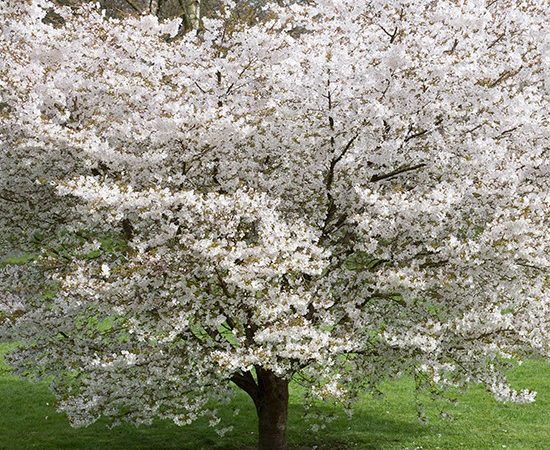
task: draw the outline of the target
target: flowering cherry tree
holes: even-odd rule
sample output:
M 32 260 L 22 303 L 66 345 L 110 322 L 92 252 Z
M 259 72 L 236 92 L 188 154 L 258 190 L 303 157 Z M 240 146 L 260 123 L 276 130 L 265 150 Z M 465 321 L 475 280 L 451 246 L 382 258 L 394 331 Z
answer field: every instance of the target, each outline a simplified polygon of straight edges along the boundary
M 233 4 L 227 1 L 217 17 L 203 20 L 202 31 L 178 35 L 179 21 L 161 22 L 154 16 L 110 18 L 90 4 L 75 10 L 40 0 L 7 0 L 0 3 L 0 236 L 3 256 L 24 252 L 27 262 L 16 270 L 5 268 L 2 289 L 12 286 L 25 294 L 0 316 L 9 337 L 22 343 L 9 361 L 22 373 L 51 376 L 60 407 L 76 427 L 86 425 L 101 417 L 147 424 L 159 416 L 184 425 L 203 415 L 219 422 L 211 401 L 227 401 L 237 385 L 251 397 L 258 413 L 260 449 L 285 449 L 289 381 L 294 379 L 306 386 L 311 399 L 338 398 L 346 402 L 375 389 L 380 381 L 407 373 L 435 389 L 481 381 L 500 401 L 530 402 L 535 393 L 511 389 L 502 372 L 513 361 L 531 355 L 550 356 L 549 237 L 547 233 L 550 59 L 550 12 L 544 0 L 434 0 L 324 0 L 267 7 L 255 24 L 232 21 Z

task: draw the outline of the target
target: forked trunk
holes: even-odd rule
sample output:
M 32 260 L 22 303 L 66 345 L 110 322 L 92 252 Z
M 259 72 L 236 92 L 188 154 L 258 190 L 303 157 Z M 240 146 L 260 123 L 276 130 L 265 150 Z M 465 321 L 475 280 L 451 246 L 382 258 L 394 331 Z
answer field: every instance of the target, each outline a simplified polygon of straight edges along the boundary
M 241 373 L 237 373 L 232 376 L 231 380 L 248 394 L 254 402 L 257 412 L 259 428 L 259 450 L 286 450 L 287 446 L 286 437 L 286 427 L 287 423 L 289 394 L 288 389 L 288 380 L 279 377 L 270 371 L 256 366 L 256 380 L 250 371 Z
M 259 423 L 259 450 L 286 450 L 287 446 L 286 435 L 286 430 L 288 411 L 288 402 L 289 398 L 288 387 L 288 381 L 276 376 L 273 372 L 261 369 L 257 369 L 258 386 L 257 397 L 255 402 Z

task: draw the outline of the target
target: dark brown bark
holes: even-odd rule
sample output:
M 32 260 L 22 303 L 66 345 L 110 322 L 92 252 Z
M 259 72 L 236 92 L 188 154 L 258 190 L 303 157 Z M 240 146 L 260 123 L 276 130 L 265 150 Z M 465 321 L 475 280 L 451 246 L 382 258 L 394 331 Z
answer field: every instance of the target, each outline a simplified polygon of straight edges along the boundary
M 231 380 L 248 394 L 254 402 L 256 409 L 258 418 L 259 440 L 259 450 L 286 450 L 287 446 L 286 435 L 286 428 L 288 413 L 288 402 L 289 398 L 288 385 L 288 381 L 276 375 L 271 371 L 256 367 L 256 378 L 255 380 L 251 372 L 247 372 L 234 374 Z
M 286 450 L 287 446 L 286 435 L 286 428 L 288 413 L 288 402 L 289 398 L 288 387 L 288 381 L 275 375 L 273 372 L 259 368 L 256 369 L 258 384 L 257 400 L 255 402 L 259 423 L 259 450 Z

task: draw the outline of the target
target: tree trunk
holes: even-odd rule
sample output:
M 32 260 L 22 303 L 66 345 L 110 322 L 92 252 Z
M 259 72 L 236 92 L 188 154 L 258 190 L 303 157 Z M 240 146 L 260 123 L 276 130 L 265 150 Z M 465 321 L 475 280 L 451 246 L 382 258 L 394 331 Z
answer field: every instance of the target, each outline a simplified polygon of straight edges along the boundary
M 158 16 L 158 15 L 160 11 L 160 0 L 149 0 L 149 13 L 153 15 Z
M 201 0 L 191 0 L 188 4 L 188 9 L 187 9 L 189 18 L 190 26 L 191 24 L 191 29 L 196 30 L 200 29 L 201 5 Z
M 286 437 L 286 428 L 288 412 L 288 402 L 289 398 L 288 387 L 288 381 L 277 376 L 273 372 L 259 368 L 257 368 L 258 390 L 255 402 L 259 423 L 259 450 L 286 450 L 287 446 Z
M 182 17 L 183 21 L 182 25 L 182 29 L 185 33 L 194 30 L 201 30 L 201 0 L 179 0 L 179 4 L 181 8 L 182 12 Z

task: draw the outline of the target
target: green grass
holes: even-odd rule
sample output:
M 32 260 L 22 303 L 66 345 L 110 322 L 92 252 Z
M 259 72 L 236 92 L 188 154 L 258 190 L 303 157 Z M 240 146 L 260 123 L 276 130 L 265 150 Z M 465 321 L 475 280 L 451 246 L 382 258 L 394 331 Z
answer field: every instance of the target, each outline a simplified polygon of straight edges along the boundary
M 411 380 L 405 379 L 384 386 L 385 398 L 377 401 L 367 397 L 359 404 L 351 422 L 336 408 L 326 406 L 326 414 L 337 413 L 337 419 L 321 431 L 314 433 L 303 418 L 304 411 L 294 394 L 290 409 L 289 438 L 294 448 L 307 449 L 316 448 L 325 450 L 364 449 L 439 449 L 459 450 L 505 449 L 550 450 L 550 366 L 544 362 L 532 361 L 514 370 L 510 375 L 516 388 L 528 387 L 538 390 L 537 403 L 528 405 L 499 404 L 479 387 L 472 387 L 460 400 L 458 406 L 449 406 L 453 420 L 439 419 L 437 406 L 430 407 L 429 413 L 432 418 L 427 426 L 418 423 Z M 245 395 L 239 396 L 226 411 L 224 422 L 235 426 L 234 431 L 221 439 L 203 422 L 197 422 L 190 426 L 180 428 L 168 422 L 159 422 L 150 427 L 134 427 L 130 425 L 109 429 L 101 422 L 84 429 L 72 429 L 63 415 L 56 413 L 53 407 L 53 399 L 46 386 L 18 380 L 2 369 L 0 376 L 0 450 L 97 449 L 121 450 L 134 449 L 152 450 L 163 449 L 199 450 L 204 449 L 252 449 L 256 439 L 256 421 L 251 403 Z M 0 344 L 0 356 L 10 347 Z M 238 407 L 241 411 L 236 417 L 232 411 Z

